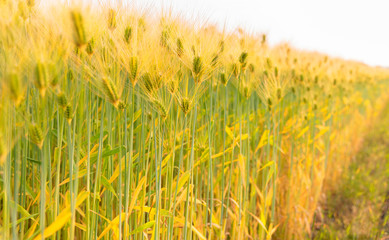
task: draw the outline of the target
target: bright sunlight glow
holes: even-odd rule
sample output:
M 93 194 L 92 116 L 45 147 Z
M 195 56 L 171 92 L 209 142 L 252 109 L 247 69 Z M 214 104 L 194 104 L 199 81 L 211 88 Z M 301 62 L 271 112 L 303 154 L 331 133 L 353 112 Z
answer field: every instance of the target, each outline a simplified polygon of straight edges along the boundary
M 200 16 L 206 18 L 208 22 L 217 24 L 221 29 L 224 25 L 229 31 L 239 26 L 248 31 L 268 34 L 268 38 L 271 44 L 283 42 L 288 42 L 295 47 L 302 49 L 322 52 L 337 57 L 360 61 L 370 65 L 376 65 L 389 67 L 389 33 L 388 29 L 389 15 L 387 11 L 389 7 L 389 2 L 385 0 L 195 0 L 170 0 L 166 1 L 158 0 L 137 0 L 136 5 L 151 7 L 158 11 L 161 7 L 173 9 L 175 13 L 180 13 L 188 19 Z

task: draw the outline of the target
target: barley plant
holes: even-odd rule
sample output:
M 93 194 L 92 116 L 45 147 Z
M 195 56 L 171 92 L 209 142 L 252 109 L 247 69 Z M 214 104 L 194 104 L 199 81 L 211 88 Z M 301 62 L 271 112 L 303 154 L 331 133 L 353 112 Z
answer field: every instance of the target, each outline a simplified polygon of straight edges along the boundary
M 310 236 L 315 211 L 324 181 L 334 182 L 348 163 L 367 124 L 380 109 L 387 94 L 389 71 L 314 53 L 296 50 L 285 44 L 269 47 L 265 36 L 247 33 L 241 30 L 229 33 L 195 20 L 187 21 L 168 12 L 157 14 L 132 8 L 107 5 L 102 7 L 58 4 L 53 8 L 43 7 L 34 1 L 14 1 L 2 0 L 0 6 L 0 239 L 291 239 L 302 239 Z

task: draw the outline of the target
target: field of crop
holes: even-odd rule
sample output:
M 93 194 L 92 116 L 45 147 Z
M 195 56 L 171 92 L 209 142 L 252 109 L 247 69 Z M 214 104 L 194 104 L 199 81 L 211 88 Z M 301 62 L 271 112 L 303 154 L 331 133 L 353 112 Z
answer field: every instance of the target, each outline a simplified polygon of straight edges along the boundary
M 249 34 L 241 30 L 230 33 L 220 31 L 213 26 L 184 20 L 167 12 L 157 15 L 132 9 L 73 7 L 58 5 L 54 9 L 44 10 L 34 6 L 34 1 L 12 1 L 2 0 L 0 7 L 0 239 L 305 239 L 311 236 L 314 214 L 325 183 L 333 186 L 356 152 L 369 124 L 382 109 L 388 96 L 389 70 L 333 58 L 317 53 L 299 51 L 285 44 L 269 47 L 265 35 Z

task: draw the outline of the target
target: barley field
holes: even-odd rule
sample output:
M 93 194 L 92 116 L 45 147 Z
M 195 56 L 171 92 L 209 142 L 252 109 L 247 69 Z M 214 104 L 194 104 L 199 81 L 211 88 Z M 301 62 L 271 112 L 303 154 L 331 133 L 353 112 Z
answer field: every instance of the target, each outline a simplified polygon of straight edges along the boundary
M 23 1 L 1 0 L 0 8 L 0 239 L 278 239 L 309 239 L 312 235 L 315 212 L 324 189 L 335 185 L 357 151 L 365 134 L 388 100 L 389 70 L 327 56 L 323 54 L 298 50 L 286 44 L 269 46 L 266 35 L 251 34 L 239 29 L 231 34 L 195 20 L 186 20 L 167 11 L 156 13 L 128 8 L 97 8 L 75 5 L 60 5 L 47 9 L 38 8 L 33 0 Z

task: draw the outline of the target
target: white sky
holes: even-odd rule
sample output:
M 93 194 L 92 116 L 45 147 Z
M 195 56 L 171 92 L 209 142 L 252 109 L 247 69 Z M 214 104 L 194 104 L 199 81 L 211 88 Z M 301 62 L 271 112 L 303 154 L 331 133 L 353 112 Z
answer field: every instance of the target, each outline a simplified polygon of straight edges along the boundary
M 199 16 L 207 18 L 211 22 L 223 27 L 224 23 L 229 30 L 239 26 L 251 32 L 266 33 L 271 44 L 287 41 L 293 46 L 302 49 L 319 51 L 330 55 L 364 62 L 371 65 L 377 65 L 389 67 L 389 0 L 383 0 L 190 0 L 137 0 L 136 5 L 141 5 L 153 6 L 157 12 L 163 6 L 172 7 L 174 12 L 183 14 L 188 20 Z
M 160 12 L 162 7 L 171 8 L 174 12 L 183 15 L 189 22 L 199 17 L 208 19 L 209 22 L 231 30 L 239 26 L 251 33 L 266 33 L 271 44 L 286 42 L 299 49 L 319 51 L 333 56 L 360 61 L 368 64 L 389 67 L 389 0 L 63 0 L 61 1 L 112 2 L 126 2 L 141 7 L 145 7 L 151 11 Z M 59 0 L 50 0 L 54 2 Z

